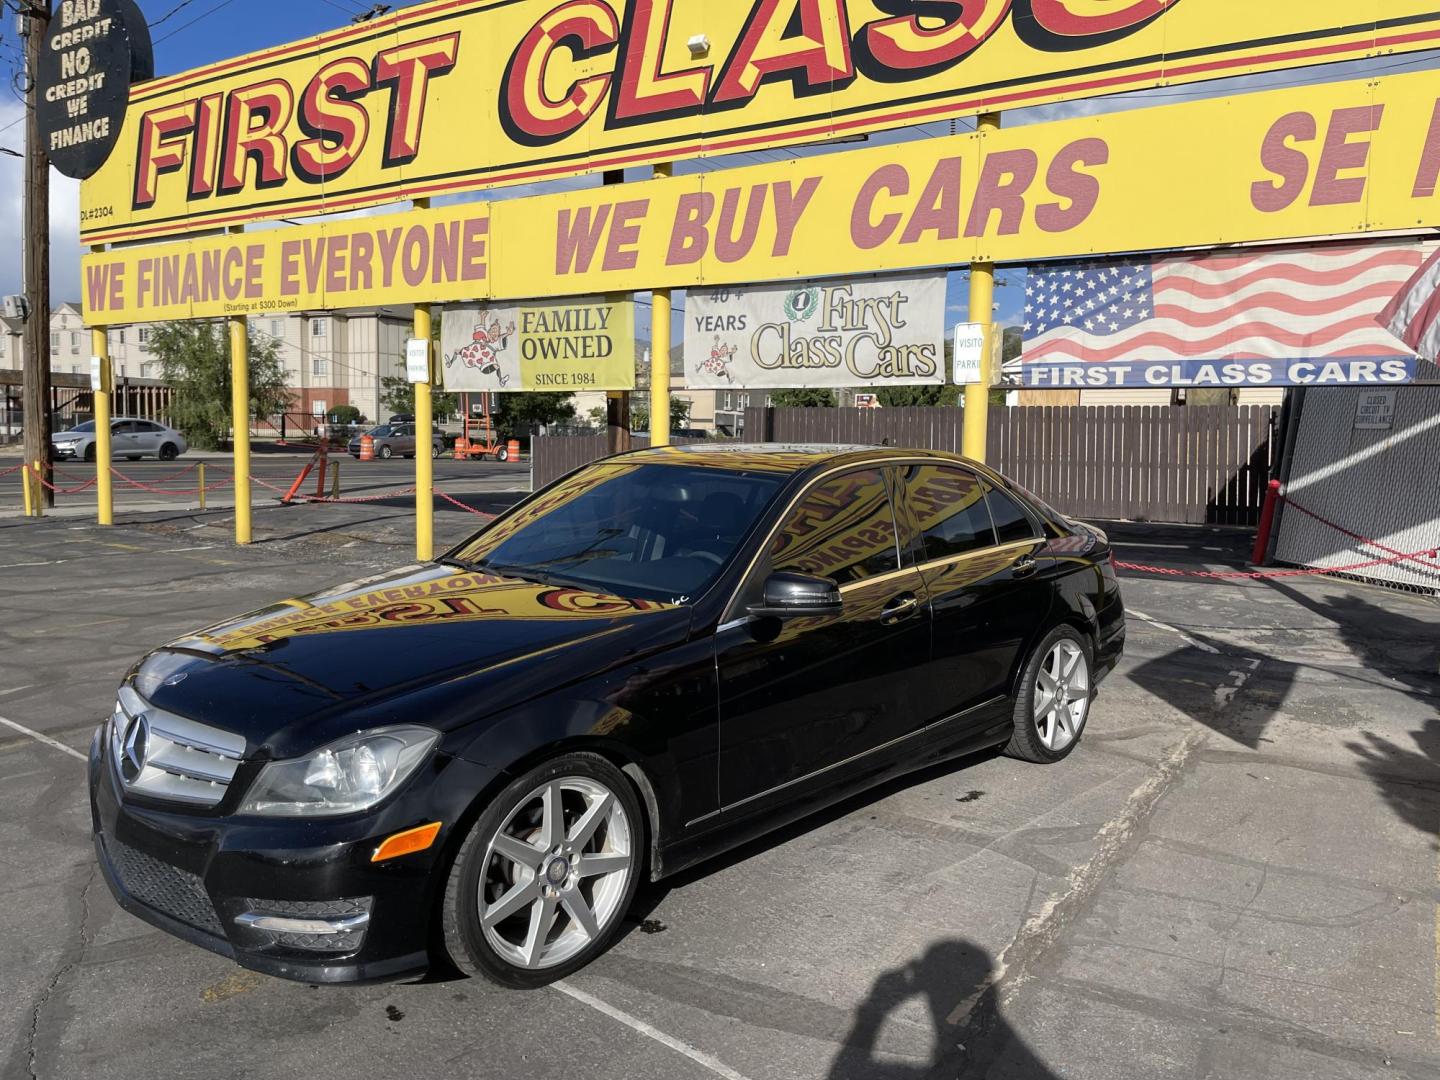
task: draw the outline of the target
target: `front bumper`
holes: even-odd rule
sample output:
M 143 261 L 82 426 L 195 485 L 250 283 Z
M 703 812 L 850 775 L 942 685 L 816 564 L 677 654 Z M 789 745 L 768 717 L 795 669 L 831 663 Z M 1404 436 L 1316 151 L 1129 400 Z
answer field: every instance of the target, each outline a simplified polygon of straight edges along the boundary
M 54 458 L 65 460 L 73 459 L 78 457 L 78 444 L 68 443 L 66 444 L 52 444 L 52 454 Z
M 127 801 L 100 729 L 89 750 L 89 776 L 95 849 L 105 879 L 120 906 L 150 924 L 259 972 L 314 984 L 387 981 L 420 974 L 428 967 L 431 924 L 451 825 L 463 815 L 465 806 L 494 776 L 493 772 L 463 761 L 439 758 L 408 783 L 405 790 L 371 813 L 340 819 L 271 820 L 187 812 L 145 800 Z M 376 864 L 369 861 L 382 838 L 435 819 L 446 822 L 435 845 L 427 851 Z M 316 922 L 343 929 L 341 933 L 286 933 L 298 923 Z

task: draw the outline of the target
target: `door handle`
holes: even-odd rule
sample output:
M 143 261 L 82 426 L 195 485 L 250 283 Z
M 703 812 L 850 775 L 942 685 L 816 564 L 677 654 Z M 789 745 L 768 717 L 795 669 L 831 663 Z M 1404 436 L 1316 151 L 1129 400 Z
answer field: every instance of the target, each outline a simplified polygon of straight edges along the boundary
M 1039 564 L 1033 555 L 1027 554 L 1016 561 L 1012 568 L 1012 575 L 1018 578 L 1023 577 L 1027 577 L 1035 573 L 1038 569 Z
M 903 594 L 894 598 L 882 609 L 880 620 L 882 624 L 888 625 L 900 622 L 912 617 L 919 611 L 920 600 L 913 594 Z

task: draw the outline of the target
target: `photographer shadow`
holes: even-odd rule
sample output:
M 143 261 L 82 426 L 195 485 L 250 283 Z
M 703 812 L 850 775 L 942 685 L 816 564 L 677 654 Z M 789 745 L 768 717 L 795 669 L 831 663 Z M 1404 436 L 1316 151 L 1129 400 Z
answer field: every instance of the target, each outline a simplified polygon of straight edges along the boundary
M 919 959 L 880 975 L 857 1010 L 843 1044 L 828 1073 L 829 1080 L 933 1080 L 983 1076 L 991 1074 L 1034 1080 L 1053 1080 L 1055 1074 L 1033 1054 L 994 1007 L 993 964 L 986 951 L 964 940 L 945 940 L 934 945 Z M 923 998 L 932 1032 L 928 1061 L 897 1046 L 895 1038 L 882 1038 L 887 1019 L 916 997 Z M 957 1023 L 951 1020 L 958 1006 L 974 999 L 972 1010 Z

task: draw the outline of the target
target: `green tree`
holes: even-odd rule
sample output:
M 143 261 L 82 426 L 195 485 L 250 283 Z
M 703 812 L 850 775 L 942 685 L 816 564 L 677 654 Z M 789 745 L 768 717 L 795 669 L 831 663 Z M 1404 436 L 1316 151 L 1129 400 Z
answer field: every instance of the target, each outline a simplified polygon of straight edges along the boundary
M 574 394 L 549 392 L 516 392 L 500 394 L 500 424 L 508 437 L 516 437 L 530 434 L 534 426 L 549 425 L 576 418 L 576 408 L 572 401 Z
M 162 324 L 152 329 L 149 345 L 151 353 L 159 364 L 164 379 L 174 390 L 171 419 L 197 449 L 217 449 L 228 439 L 233 426 L 231 412 L 231 363 L 229 337 L 223 324 L 191 321 Z M 275 339 L 261 338 L 251 340 L 249 351 L 250 405 L 248 420 L 268 418 L 287 411 L 292 402 Z
M 379 401 L 381 405 L 392 414 L 414 415 L 416 402 L 415 387 L 404 375 L 390 375 L 381 377 Z M 431 398 L 433 415 L 437 418 L 452 416 L 458 412 L 458 397 L 431 385 Z
M 883 407 L 929 406 L 955 406 L 960 400 L 961 388 L 949 383 L 940 385 L 883 387 L 877 391 L 877 397 Z
M 772 404 L 777 407 L 835 407 L 836 403 L 835 395 L 831 390 L 823 388 L 810 388 L 808 389 L 789 389 L 775 391 L 772 395 Z
M 633 430 L 641 431 L 648 430 L 650 425 L 649 400 L 648 395 L 642 396 L 632 397 L 631 414 L 631 426 Z M 670 425 L 672 431 L 688 426 L 690 416 L 691 402 L 672 396 L 670 403 Z
M 355 424 L 363 421 L 363 416 L 358 407 L 348 404 L 334 406 L 329 410 L 328 417 L 329 422 L 335 424 Z

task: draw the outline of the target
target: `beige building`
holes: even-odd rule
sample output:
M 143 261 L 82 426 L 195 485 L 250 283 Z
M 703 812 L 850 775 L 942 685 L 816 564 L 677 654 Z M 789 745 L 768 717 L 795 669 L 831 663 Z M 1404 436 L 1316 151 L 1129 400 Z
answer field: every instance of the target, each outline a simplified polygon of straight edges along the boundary
M 288 384 L 294 395 L 292 412 L 318 417 L 337 405 L 354 404 L 368 420 L 381 420 L 380 381 L 384 376 L 404 374 L 405 343 L 412 331 L 413 312 L 407 306 L 331 313 L 301 313 L 248 319 L 252 342 L 277 341 Z M 79 303 L 65 302 L 52 308 L 50 322 L 50 360 L 53 373 L 89 375 L 92 350 L 91 331 L 85 327 Z M 109 348 L 115 381 L 161 379 L 160 365 L 150 351 L 151 325 L 128 325 L 108 329 Z M 0 369 L 22 370 L 24 357 L 23 322 L 0 318 Z

